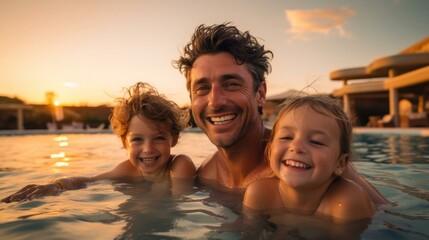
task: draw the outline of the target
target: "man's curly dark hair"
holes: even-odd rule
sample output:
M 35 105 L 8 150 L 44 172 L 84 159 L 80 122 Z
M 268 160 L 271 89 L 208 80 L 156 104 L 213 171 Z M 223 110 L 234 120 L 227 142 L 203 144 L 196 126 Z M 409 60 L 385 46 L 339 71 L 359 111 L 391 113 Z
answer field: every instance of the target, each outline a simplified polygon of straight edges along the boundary
M 265 74 L 269 74 L 271 71 L 271 65 L 269 61 L 273 56 L 272 52 L 268 50 L 265 50 L 264 46 L 260 44 L 256 38 L 251 35 L 248 31 L 242 32 L 236 27 L 229 24 L 231 23 L 225 23 L 223 24 L 207 26 L 203 24 L 197 27 L 190 42 L 184 47 L 184 51 L 179 60 L 173 62 L 176 68 L 178 68 L 182 74 L 184 74 L 187 80 L 187 89 L 190 90 L 190 76 L 191 70 L 196 59 L 202 55 L 209 54 L 213 54 L 225 52 L 229 53 L 233 56 L 238 64 L 246 64 L 253 77 L 254 87 L 255 93 L 263 81 L 265 83 Z

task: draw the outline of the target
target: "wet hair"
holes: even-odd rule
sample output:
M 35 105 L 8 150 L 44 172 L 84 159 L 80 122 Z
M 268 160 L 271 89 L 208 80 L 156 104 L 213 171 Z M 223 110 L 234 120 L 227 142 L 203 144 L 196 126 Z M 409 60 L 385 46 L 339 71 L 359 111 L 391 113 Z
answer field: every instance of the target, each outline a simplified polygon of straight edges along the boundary
M 265 74 L 271 73 L 271 65 L 269 61 L 273 56 L 272 52 L 268 50 L 265 50 L 264 46 L 260 44 L 256 38 L 251 35 L 248 31 L 242 32 L 236 27 L 229 24 L 231 23 L 225 23 L 223 24 L 207 26 L 203 24 L 197 27 L 190 42 L 184 47 L 184 51 L 179 60 L 173 62 L 176 68 L 178 68 L 182 74 L 184 74 L 187 80 L 186 86 L 189 92 L 190 88 L 190 76 L 193 65 L 197 58 L 206 54 L 229 53 L 234 57 L 237 64 L 246 64 L 253 78 L 254 91 L 256 92 L 262 83 L 265 82 Z
M 294 96 L 286 98 L 284 102 L 279 106 L 280 110 L 277 116 L 276 122 L 273 127 L 273 130 L 267 145 L 266 152 L 267 159 L 268 159 L 269 149 L 275 133 L 278 127 L 277 124 L 279 119 L 288 113 L 302 106 L 309 106 L 315 111 L 319 113 L 328 117 L 331 117 L 336 120 L 340 130 L 340 154 L 348 154 L 351 156 L 352 152 L 351 148 L 352 136 L 352 130 L 353 124 L 350 118 L 344 111 L 341 104 L 337 99 L 333 98 L 326 94 L 312 94 L 314 95 Z
M 164 95 L 160 95 L 154 87 L 147 83 L 139 82 L 125 90 L 124 97 L 115 99 L 115 105 L 110 116 L 110 123 L 113 130 L 121 140 L 124 148 L 127 148 L 126 136 L 129 130 L 129 124 L 132 117 L 137 116 L 150 120 L 157 128 L 166 130 L 172 135 L 174 139 L 178 139 L 181 131 L 187 127 L 188 118 L 188 114 L 181 110 L 176 103 L 167 99 Z

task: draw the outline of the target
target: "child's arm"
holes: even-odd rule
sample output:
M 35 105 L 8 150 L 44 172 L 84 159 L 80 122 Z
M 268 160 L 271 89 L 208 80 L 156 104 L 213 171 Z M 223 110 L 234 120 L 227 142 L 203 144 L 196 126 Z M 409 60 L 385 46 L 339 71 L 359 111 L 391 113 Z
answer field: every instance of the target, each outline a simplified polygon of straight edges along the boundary
M 15 193 L 7 197 L 2 199 L 1 202 L 9 203 L 12 202 L 31 200 L 37 198 L 50 195 L 57 195 L 64 191 L 68 190 L 72 190 L 79 189 L 85 187 L 86 183 L 98 180 L 108 179 L 112 179 L 130 176 L 130 164 L 129 159 L 121 163 L 111 170 L 111 171 L 100 174 L 94 177 L 69 177 L 57 179 L 50 183 L 37 185 L 35 184 L 31 184 L 26 186 Z
M 184 194 L 188 194 L 192 192 L 193 187 L 196 174 L 196 168 L 193 162 L 188 156 L 184 155 L 177 155 L 174 159 L 171 166 L 170 173 L 171 180 L 172 184 L 172 194 L 175 196 L 180 196 Z
M 260 181 L 251 184 L 247 187 L 245 193 L 244 192 L 243 202 L 242 213 L 244 217 L 244 223 L 247 225 L 252 224 L 261 218 L 261 210 L 265 209 L 267 204 L 263 202 L 268 200 L 269 197 L 264 198 L 261 193 L 264 189 L 262 185 L 261 186 Z
M 7 197 L 2 199 L 1 202 L 9 203 L 12 202 L 31 200 L 37 198 L 49 195 L 59 195 L 62 191 L 76 189 L 80 188 L 87 182 L 91 181 L 91 178 L 83 177 L 70 177 L 68 178 L 63 178 L 55 180 L 50 183 L 38 185 L 32 184 L 26 186 L 15 193 Z
M 243 207 L 257 211 L 261 211 L 284 207 L 283 206 L 279 194 L 278 186 L 279 180 L 276 178 L 268 178 L 266 179 L 262 179 L 252 183 L 248 186 L 245 192 L 243 200 Z

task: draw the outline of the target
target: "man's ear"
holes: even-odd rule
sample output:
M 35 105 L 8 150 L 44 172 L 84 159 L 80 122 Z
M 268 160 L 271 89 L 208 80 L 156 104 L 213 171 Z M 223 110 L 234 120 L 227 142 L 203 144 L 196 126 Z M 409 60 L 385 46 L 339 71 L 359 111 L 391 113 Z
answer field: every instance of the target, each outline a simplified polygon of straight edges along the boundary
M 257 92 L 257 97 L 258 107 L 263 107 L 266 101 L 266 97 L 267 89 L 266 83 L 265 81 L 260 84 L 260 85 Z
M 341 176 L 346 169 L 349 162 L 349 154 L 342 154 L 338 160 L 336 166 L 335 173 L 337 176 Z

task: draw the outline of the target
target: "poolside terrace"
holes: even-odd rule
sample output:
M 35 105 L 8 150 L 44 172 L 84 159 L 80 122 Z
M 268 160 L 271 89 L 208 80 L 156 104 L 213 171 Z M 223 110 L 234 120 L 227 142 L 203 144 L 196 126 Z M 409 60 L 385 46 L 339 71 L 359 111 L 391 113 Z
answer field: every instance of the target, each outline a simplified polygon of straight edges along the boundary
M 342 98 L 345 110 L 354 116 L 358 119 L 358 125 L 372 127 L 429 127 L 429 36 L 397 54 L 379 58 L 362 67 L 335 70 L 330 73 L 331 80 L 336 81 L 343 81 L 343 87 L 336 89 L 332 93 L 333 96 Z

